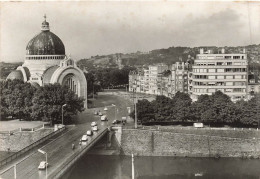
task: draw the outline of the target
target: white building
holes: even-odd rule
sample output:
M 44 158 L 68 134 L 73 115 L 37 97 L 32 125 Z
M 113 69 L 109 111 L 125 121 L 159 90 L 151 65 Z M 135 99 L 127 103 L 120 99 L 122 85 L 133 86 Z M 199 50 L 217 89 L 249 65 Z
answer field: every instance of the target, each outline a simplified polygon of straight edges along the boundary
M 247 99 L 247 71 L 248 65 L 247 56 L 245 53 L 241 54 L 225 54 L 224 48 L 222 51 L 222 54 L 213 54 L 209 51 L 204 53 L 203 49 L 200 49 L 200 54 L 197 55 L 192 68 L 192 81 L 191 98 L 195 101 L 197 100 L 199 95 L 206 94 L 210 95 L 215 92 L 219 90 L 231 97 L 231 101 L 236 101 L 240 99 Z
M 73 60 L 65 55 L 65 47 L 63 43 L 60 38 L 50 31 L 49 24 L 46 20 L 46 16 L 41 27 L 41 32 L 30 40 L 26 48 L 26 53 L 23 65 L 19 67 L 8 75 L 7 79 L 19 79 L 25 82 L 29 82 L 35 86 L 43 86 L 50 83 L 52 84 L 57 83 L 67 86 L 79 96 L 85 98 L 84 106 L 87 107 L 87 82 L 85 76 L 81 70 L 77 66 Z

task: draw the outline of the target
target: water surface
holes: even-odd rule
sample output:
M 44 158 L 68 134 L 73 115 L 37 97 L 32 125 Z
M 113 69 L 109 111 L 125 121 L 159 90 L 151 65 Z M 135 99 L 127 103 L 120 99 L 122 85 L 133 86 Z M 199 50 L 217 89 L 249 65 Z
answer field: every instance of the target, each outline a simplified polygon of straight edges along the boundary
M 249 159 L 227 158 L 216 159 L 204 158 L 187 158 L 165 157 L 135 157 L 135 176 L 139 179 L 171 179 L 175 178 L 180 179 L 201 178 L 220 179 L 260 179 L 260 159 Z M 82 158 L 68 174 L 68 178 L 79 179 L 91 178 L 92 179 L 127 179 L 131 178 L 131 157 L 125 156 L 111 156 L 91 155 L 87 155 Z

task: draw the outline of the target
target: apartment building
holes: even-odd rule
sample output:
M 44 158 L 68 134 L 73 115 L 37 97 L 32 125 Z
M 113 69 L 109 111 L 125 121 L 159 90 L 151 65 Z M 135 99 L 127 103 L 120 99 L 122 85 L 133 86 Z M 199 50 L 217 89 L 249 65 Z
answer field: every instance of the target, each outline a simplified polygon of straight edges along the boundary
M 164 64 L 151 65 L 146 68 L 143 69 L 137 73 L 133 72 L 132 71 L 129 75 L 129 91 L 133 91 L 134 90 L 137 92 L 151 94 L 159 95 L 163 95 L 169 97 L 173 97 L 176 92 L 179 91 L 183 92 L 188 93 L 188 64 L 183 62 L 176 62 L 178 63 L 174 64 L 170 67 Z
M 247 93 L 248 79 L 247 75 L 248 67 L 247 55 L 245 53 L 241 54 L 225 54 L 225 50 L 223 48 L 221 54 L 214 54 L 210 51 L 204 52 L 204 50 L 200 48 L 200 54 L 197 55 L 192 68 L 192 83 L 190 91 L 191 97 L 193 101 L 196 101 L 200 95 L 205 94 L 212 95 L 210 94 L 214 93 L 219 90 L 231 97 L 231 101 L 236 101 L 242 99 L 247 99 Z
M 176 62 L 176 63 L 172 65 L 171 72 L 171 93 L 173 97 L 175 93 L 179 91 L 181 92 L 188 93 L 188 85 L 189 87 L 188 78 L 189 77 L 188 74 L 189 74 L 188 67 L 188 63 L 180 62 Z

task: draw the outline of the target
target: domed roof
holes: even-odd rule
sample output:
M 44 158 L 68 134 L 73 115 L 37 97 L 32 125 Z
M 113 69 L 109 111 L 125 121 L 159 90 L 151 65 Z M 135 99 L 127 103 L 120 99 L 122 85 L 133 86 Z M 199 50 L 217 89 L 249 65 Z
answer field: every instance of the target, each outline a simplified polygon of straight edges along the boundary
M 16 70 L 14 71 L 13 71 L 8 75 L 6 79 L 9 80 L 7 79 L 14 80 L 15 79 L 24 80 L 22 72 L 20 70 Z
M 42 24 L 42 32 L 37 35 L 32 39 L 29 42 L 26 48 L 27 54 L 28 55 L 65 55 L 65 48 L 63 43 L 60 38 L 53 33 L 49 31 L 49 23 L 44 20 Z

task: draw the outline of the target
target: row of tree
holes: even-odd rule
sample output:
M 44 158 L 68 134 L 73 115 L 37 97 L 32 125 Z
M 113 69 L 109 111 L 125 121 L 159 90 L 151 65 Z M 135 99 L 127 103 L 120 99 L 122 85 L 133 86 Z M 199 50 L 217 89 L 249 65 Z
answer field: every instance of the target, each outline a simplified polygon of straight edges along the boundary
M 258 126 L 260 121 L 260 117 L 258 112 L 260 112 L 260 94 L 254 96 L 251 100 L 247 101 L 242 100 L 235 103 L 231 101 L 230 97 L 224 94 L 220 91 L 218 91 L 212 95 L 201 95 L 196 102 L 192 102 L 192 101 L 188 94 L 177 92 L 175 96 L 172 99 L 164 96 L 157 96 L 155 100 L 150 102 L 146 99 L 138 101 L 137 106 L 137 113 L 138 123 L 145 124 L 152 124 L 175 123 L 179 123 L 184 124 L 196 122 L 202 122 L 208 124 L 213 125 L 248 126 Z M 129 115 L 134 118 L 134 111 Z
M 105 88 L 112 88 L 119 85 L 128 84 L 129 80 L 129 72 L 136 69 L 137 68 L 125 66 L 124 68 L 120 69 L 115 68 L 95 69 L 88 71 L 88 73 L 85 73 L 88 85 L 88 94 L 92 94 L 94 92 L 95 93 Z
M 70 115 L 75 114 L 84 110 L 84 99 L 80 98 L 72 91 L 67 87 L 62 86 L 59 84 L 53 84 L 47 85 L 43 87 L 34 87 L 29 83 L 25 83 L 20 80 L 9 80 L 5 81 L 0 81 L 0 88 L 1 104 L 0 108 L 1 112 L 1 120 L 9 119 L 10 117 L 19 119 L 28 120 L 38 120 L 49 121 L 53 123 L 60 123 L 62 118 L 62 105 L 67 104 L 63 111 L 65 111 L 64 116 L 65 121 L 71 120 Z

